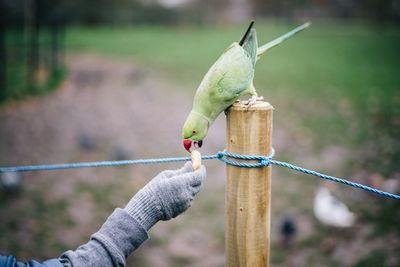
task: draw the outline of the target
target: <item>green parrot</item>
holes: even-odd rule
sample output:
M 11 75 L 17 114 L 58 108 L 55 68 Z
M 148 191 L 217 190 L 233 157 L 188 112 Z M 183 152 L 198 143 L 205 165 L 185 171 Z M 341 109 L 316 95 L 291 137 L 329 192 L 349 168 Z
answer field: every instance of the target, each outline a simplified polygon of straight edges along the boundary
M 207 134 L 209 128 L 221 112 L 225 110 L 243 95 L 250 95 L 251 97 L 246 104 L 250 106 L 263 98 L 258 96 L 253 84 L 254 72 L 256 62 L 265 52 L 278 45 L 286 39 L 298 32 L 308 27 L 311 23 L 308 22 L 296 28 L 282 36 L 258 48 L 256 31 L 253 27 L 254 21 L 252 21 L 247 30 L 239 42 L 232 43 L 211 67 L 206 74 L 200 84 L 194 97 L 193 107 L 184 124 L 182 132 L 183 136 L 183 145 L 188 152 L 193 144 L 196 149 L 202 146 L 203 140 Z

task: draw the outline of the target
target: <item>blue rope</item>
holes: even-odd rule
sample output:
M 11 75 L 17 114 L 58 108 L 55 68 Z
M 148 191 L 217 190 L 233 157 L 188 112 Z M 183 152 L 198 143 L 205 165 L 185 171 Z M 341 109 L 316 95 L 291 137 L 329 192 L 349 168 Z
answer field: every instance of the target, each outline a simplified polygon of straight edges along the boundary
M 189 161 L 192 159 L 189 157 L 175 157 L 171 158 L 145 159 L 130 160 L 112 161 L 88 162 L 69 163 L 63 164 L 56 164 L 34 165 L 27 166 L 7 167 L 0 167 L 0 173 L 9 172 L 21 172 L 38 171 L 51 170 L 68 169 L 83 168 L 100 167 L 123 166 L 128 165 L 151 164 L 165 163 L 178 162 Z M 201 156 L 203 160 L 217 159 L 219 156 L 218 152 L 217 154 L 205 156 Z
M 400 200 L 400 195 L 398 195 L 387 192 L 361 184 L 354 182 L 352 182 L 342 178 L 339 178 L 324 174 L 315 171 L 300 167 L 284 162 L 273 160 L 269 162 L 274 165 L 285 167 L 293 170 L 318 177 L 324 179 L 339 183 L 356 188 L 360 189 L 380 195 L 386 197 Z
M 273 165 L 284 167 L 303 173 L 349 186 L 367 191 L 389 198 L 400 200 L 400 195 L 393 194 L 364 185 L 346 180 L 346 179 L 334 177 L 311 170 L 280 161 L 273 160 L 274 155 L 275 153 L 273 149 L 269 156 L 253 155 L 241 155 L 224 151 L 211 155 L 202 156 L 203 160 L 217 159 L 225 163 L 236 167 L 247 168 L 258 168 Z M 0 167 L 0 173 L 9 172 L 20 172 L 35 171 L 50 170 L 65 169 L 82 168 L 95 167 L 118 166 L 144 164 L 151 164 L 175 162 L 190 161 L 191 157 L 174 157 L 172 158 L 147 159 L 112 161 L 90 162 L 85 162 L 61 164 L 34 165 L 28 166 L 6 167 Z M 258 161 L 256 162 L 242 162 L 244 161 Z M 243 160 L 241 161 L 236 161 L 231 159 Z

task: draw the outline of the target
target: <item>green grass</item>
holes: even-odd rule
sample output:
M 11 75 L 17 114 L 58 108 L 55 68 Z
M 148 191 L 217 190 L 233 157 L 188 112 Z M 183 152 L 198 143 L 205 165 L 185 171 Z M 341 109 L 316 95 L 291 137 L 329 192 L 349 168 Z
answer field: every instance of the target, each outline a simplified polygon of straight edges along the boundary
M 383 267 L 387 266 L 385 262 L 386 262 L 386 258 L 385 253 L 379 250 L 375 250 L 363 257 L 359 260 L 355 266 L 356 267 Z
M 369 92 L 370 88 L 379 87 L 392 90 L 397 89 L 400 83 L 399 71 L 400 65 L 398 61 L 400 54 L 398 47 L 400 39 L 400 29 L 391 28 L 375 29 L 352 24 L 326 25 L 314 24 L 308 29 L 292 38 L 271 52 L 257 63 L 256 84 L 258 88 L 271 90 L 292 89 L 295 94 L 307 92 L 313 94 L 317 91 L 334 91 L 333 94 L 351 94 L 356 98 Z M 147 65 L 164 71 L 173 78 L 190 85 L 197 85 L 209 67 L 231 42 L 239 39 L 246 25 L 240 27 L 196 28 L 133 27 L 129 28 L 74 28 L 69 30 L 67 41 L 67 46 L 70 51 L 92 52 L 124 58 L 133 59 Z M 296 25 L 257 23 L 259 44 L 265 43 L 286 32 Z

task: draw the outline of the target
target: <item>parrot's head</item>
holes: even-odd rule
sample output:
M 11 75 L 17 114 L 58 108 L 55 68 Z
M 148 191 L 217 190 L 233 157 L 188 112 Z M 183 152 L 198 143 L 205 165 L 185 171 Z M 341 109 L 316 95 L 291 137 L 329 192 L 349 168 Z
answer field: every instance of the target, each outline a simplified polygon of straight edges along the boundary
M 193 143 L 193 145 L 196 149 L 201 147 L 203 143 L 203 140 L 207 134 L 209 126 L 209 121 L 206 117 L 201 114 L 197 112 L 192 111 L 189 115 L 183 127 L 182 133 L 183 137 L 183 144 L 186 149 L 189 153 Z

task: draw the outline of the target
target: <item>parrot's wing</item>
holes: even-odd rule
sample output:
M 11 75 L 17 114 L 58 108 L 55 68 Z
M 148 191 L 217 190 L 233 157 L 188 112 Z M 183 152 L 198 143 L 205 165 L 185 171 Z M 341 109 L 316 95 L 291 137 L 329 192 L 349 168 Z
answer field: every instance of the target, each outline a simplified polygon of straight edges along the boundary
M 201 112 L 213 121 L 219 114 L 228 107 L 246 91 L 252 84 L 254 73 L 254 68 L 251 56 L 237 43 L 233 43 L 213 65 L 206 74 L 197 90 L 194 102 L 195 109 Z
M 255 66 L 257 55 L 257 50 L 258 46 L 257 41 L 257 37 L 256 30 L 252 28 L 254 24 L 254 20 L 252 20 L 248 28 L 245 33 L 242 37 L 239 42 L 239 45 L 243 47 L 243 48 L 247 53 L 251 59 L 253 63 L 253 66 Z
M 255 29 L 251 29 L 247 39 L 245 41 L 242 46 L 243 48 L 250 58 L 252 62 L 253 66 L 255 66 L 257 55 L 258 44 L 257 43 L 257 34 Z
M 209 93 L 213 94 L 218 91 L 217 95 L 230 100 L 238 96 L 249 87 L 252 82 L 254 74 L 254 68 L 252 65 L 252 60 L 245 50 L 236 43 L 234 43 L 214 64 L 206 75 L 206 84 L 207 82 L 206 90 Z

